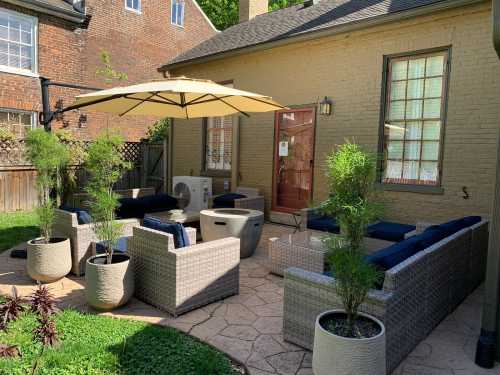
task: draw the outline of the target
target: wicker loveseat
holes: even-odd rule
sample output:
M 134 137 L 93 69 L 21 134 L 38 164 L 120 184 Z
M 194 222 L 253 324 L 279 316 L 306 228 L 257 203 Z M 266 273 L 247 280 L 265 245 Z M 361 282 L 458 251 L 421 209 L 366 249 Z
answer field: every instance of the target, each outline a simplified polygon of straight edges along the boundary
M 484 278 L 487 254 L 488 230 L 488 221 L 482 221 L 469 227 L 460 230 L 410 257 L 394 267 L 386 271 L 382 290 L 371 290 L 366 301 L 361 307 L 361 311 L 371 314 L 385 323 L 387 337 L 387 369 L 390 374 L 419 342 L 423 339 L 481 283 Z M 295 268 L 290 268 L 285 271 L 284 292 L 284 336 L 285 340 L 309 349 L 313 347 L 315 319 L 319 313 L 332 308 L 341 308 L 341 302 L 335 291 L 332 278 L 324 275 Z
M 69 238 L 71 243 L 72 265 L 71 272 L 78 276 L 84 275 L 86 261 L 90 256 L 94 255 L 94 249 L 91 243 L 98 241 L 93 228 L 92 224 L 78 224 L 77 213 L 70 212 L 63 210 L 57 209 L 53 226 L 54 236 L 59 237 Z M 132 235 L 132 227 L 140 225 L 139 219 L 124 219 L 118 221 L 122 226 L 122 236 L 128 236 Z
M 155 194 L 155 188 L 151 187 L 144 188 L 138 188 L 115 190 L 115 192 L 122 198 L 138 198 L 153 195 Z M 74 193 L 71 197 L 70 201 L 68 203 L 71 207 L 87 209 L 88 205 L 89 195 L 86 193 Z
M 129 241 L 128 247 L 135 273 L 135 296 L 139 299 L 163 310 L 175 316 L 196 308 L 235 294 L 239 293 L 239 278 L 240 244 L 239 239 L 231 237 L 181 248 L 175 250 L 173 235 L 141 226 L 133 229 L 133 236 Z M 191 243 L 196 243 L 196 230 L 192 228 L 186 228 Z

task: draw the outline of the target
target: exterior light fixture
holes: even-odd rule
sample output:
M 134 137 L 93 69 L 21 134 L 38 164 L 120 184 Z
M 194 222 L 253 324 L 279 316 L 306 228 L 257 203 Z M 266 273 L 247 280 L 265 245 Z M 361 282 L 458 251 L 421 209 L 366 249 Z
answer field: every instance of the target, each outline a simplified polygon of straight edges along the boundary
M 332 102 L 326 95 L 322 101 L 318 103 L 318 104 L 319 115 L 330 116 L 332 112 Z

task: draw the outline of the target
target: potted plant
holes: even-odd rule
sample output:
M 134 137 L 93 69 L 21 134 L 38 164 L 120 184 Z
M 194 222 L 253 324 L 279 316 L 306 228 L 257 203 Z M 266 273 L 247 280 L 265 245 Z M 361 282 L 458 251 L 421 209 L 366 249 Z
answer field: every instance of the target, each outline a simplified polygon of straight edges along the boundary
M 113 192 L 113 187 L 125 171 L 131 168 L 130 163 L 124 160 L 122 155 L 123 141 L 120 136 L 108 133 L 97 138 L 89 147 L 87 151 L 86 168 L 90 176 L 86 191 L 89 195 L 90 201 L 90 211 L 93 226 L 96 236 L 103 244 L 106 250 L 106 254 L 93 256 L 86 261 L 86 297 L 89 304 L 95 308 L 105 310 L 113 309 L 126 303 L 132 295 L 134 290 L 134 278 L 129 256 L 125 254 L 114 254 L 113 249 L 121 234 L 121 226 L 115 219 L 115 210 L 118 206 L 118 195 Z
M 372 316 L 359 312 L 359 308 L 365 299 L 369 290 L 374 287 L 381 275 L 372 265 L 364 261 L 363 239 L 367 225 L 379 215 L 381 207 L 372 201 L 376 171 L 376 158 L 355 144 L 347 143 L 339 147 L 337 151 L 328 157 L 330 197 L 322 206 L 323 210 L 337 218 L 342 234 L 326 237 L 325 242 L 330 251 L 328 257 L 336 291 L 343 305 L 343 309 L 326 311 L 319 315 L 316 320 L 313 355 L 313 370 L 316 375 L 386 375 L 385 344 L 385 327 L 381 321 Z
M 28 241 L 27 248 L 27 272 L 32 279 L 42 282 L 53 282 L 67 275 L 71 268 L 71 251 L 69 238 L 52 238 L 52 230 L 55 214 L 55 202 L 52 193 L 58 190 L 59 173 L 69 160 L 69 153 L 65 146 L 61 144 L 55 135 L 37 128 L 29 133 L 26 141 L 28 158 L 37 171 L 36 184 L 38 195 L 38 206 L 36 210 L 41 233 L 41 237 Z

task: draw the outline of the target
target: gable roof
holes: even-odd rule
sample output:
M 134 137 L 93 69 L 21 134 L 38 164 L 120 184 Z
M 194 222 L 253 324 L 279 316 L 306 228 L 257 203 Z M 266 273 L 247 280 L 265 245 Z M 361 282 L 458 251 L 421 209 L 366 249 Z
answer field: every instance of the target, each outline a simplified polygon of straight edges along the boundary
M 465 5 L 485 0 L 323 0 L 314 5 L 308 6 L 301 4 L 260 15 L 249 21 L 232 26 L 195 47 L 177 56 L 158 70 L 162 71 L 198 62 L 202 60 L 211 60 L 224 57 L 242 50 L 248 51 L 253 47 L 268 44 L 270 46 L 279 42 L 287 40 L 292 41 L 308 35 L 315 36 L 321 32 L 338 30 L 343 31 L 349 26 L 366 27 L 372 21 L 389 21 L 414 15 Z

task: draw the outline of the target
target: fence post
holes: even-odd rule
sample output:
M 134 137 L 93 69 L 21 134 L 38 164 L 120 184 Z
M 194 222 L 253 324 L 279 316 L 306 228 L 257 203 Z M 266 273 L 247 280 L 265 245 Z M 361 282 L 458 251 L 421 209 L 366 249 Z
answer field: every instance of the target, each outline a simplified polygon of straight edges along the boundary
M 168 172 L 168 142 L 166 138 L 164 138 L 163 143 L 163 189 L 164 193 L 168 193 L 169 189 Z
M 142 159 L 141 168 L 141 187 L 147 187 L 148 164 L 149 164 L 149 148 L 147 144 L 148 143 L 141 143 L 141 155 Z

